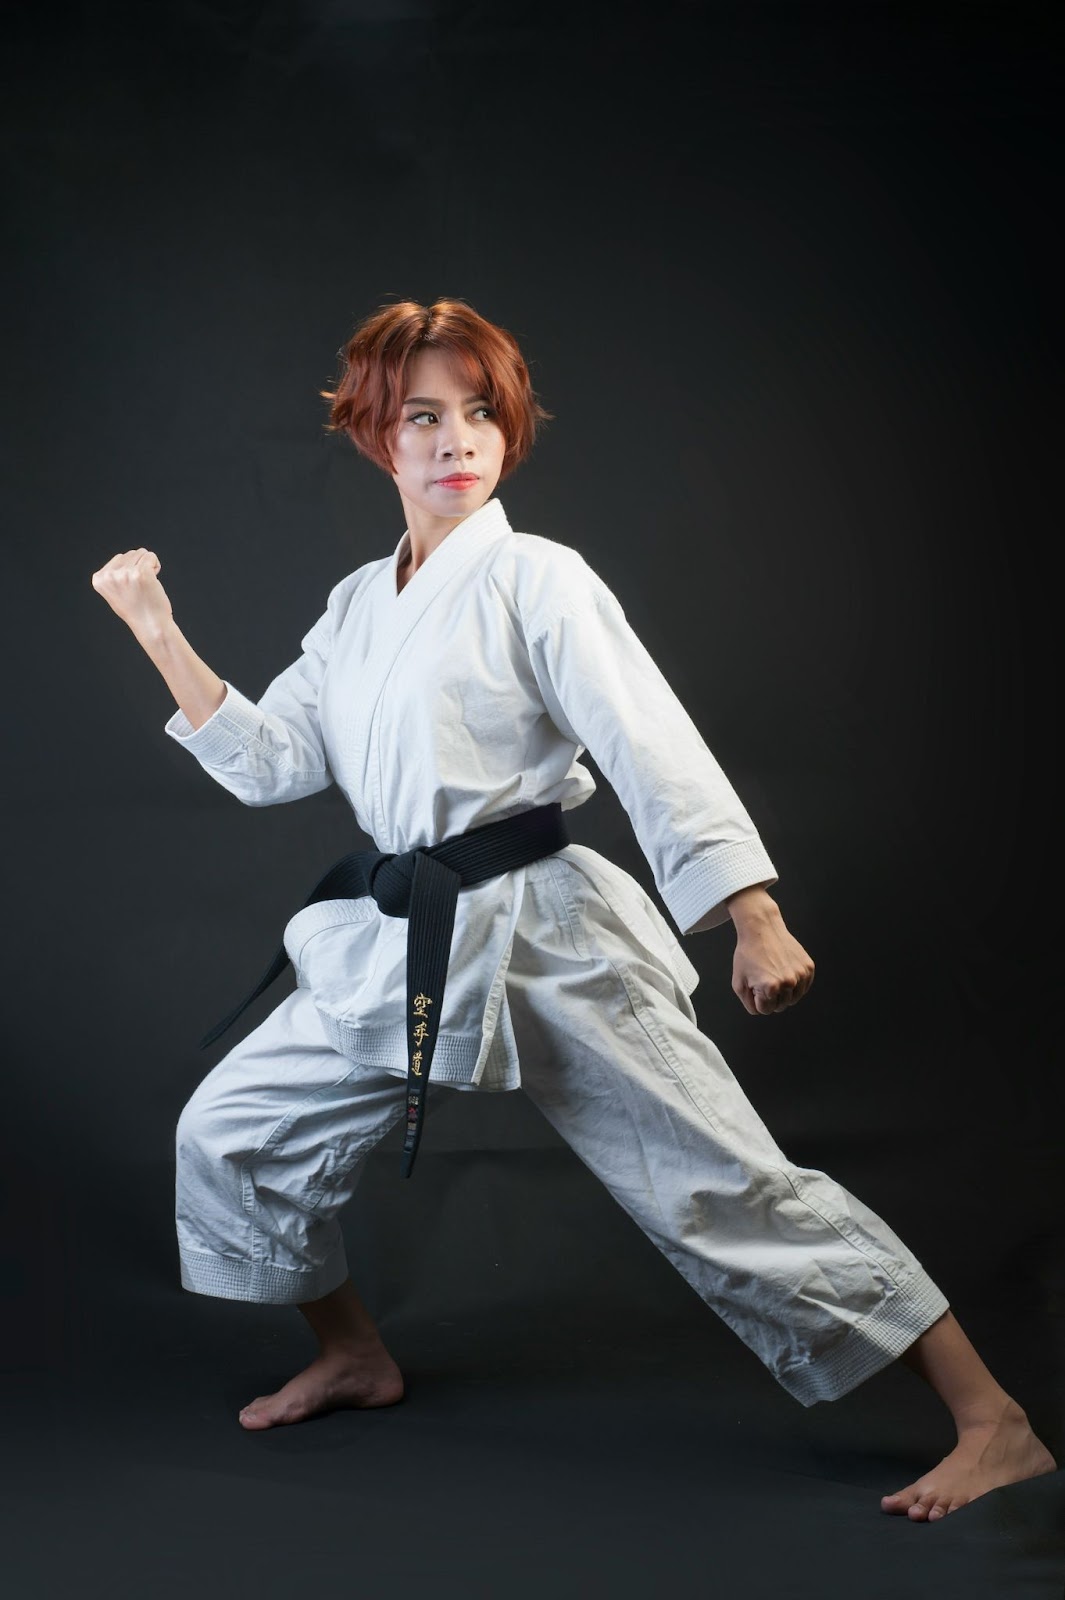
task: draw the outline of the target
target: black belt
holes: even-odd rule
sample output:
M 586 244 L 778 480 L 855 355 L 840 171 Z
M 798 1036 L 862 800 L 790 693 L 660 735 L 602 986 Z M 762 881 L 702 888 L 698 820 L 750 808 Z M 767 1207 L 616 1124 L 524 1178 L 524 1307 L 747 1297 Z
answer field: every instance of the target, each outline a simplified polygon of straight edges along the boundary
M 427 1083 L 438 1032 L 459 888 L 491 878 L 552 854 L 570 843 L 560 802 L 552 802 L 470 830 L 434 845 L 392 854 L 373 849 L 349 853 L 331 867 L 304 902 L 305 907 L 322 900 L 371 896 L 385 915 L 408 917 L 407 956 L 408 1055 L 406 1132 L 402 1160 L 403 1177 L 410 1177 L 422 1129 Z M 252 1001 L 280 975 L 289 959 L 283 943 L 266 972 L 246 998 L 199 1041 L 205 1049 L 224 1033 Z

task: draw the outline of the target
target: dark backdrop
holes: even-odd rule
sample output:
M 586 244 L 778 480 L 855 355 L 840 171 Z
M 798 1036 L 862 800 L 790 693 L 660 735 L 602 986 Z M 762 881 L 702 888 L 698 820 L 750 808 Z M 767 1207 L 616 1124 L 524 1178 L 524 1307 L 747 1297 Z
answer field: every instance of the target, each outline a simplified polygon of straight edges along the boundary
M 1063 1325 L 1056 764 L 1061 331 L 1059 30 L 1047 5 L 690 5 L 163 3 L 13 9 L 6 22 L 5 184 L 12 278 L 3 305 L 9 500 L 5 545 L 7 905 L 3 1194 L 6 1369 L 33 1392 L 64 1375 L 83 1396 L 110 1358 L 156 1368 L 161 1329 L 182 1318 L 209 1374 L 223 1344 L 292 1316 L 182 1296 L 170 1221 L 173 1126 L 185 1098 L 233 1037 L 202 1053 L 195 1041 L 258 977 L 292 908 L 334 857 L 365 842 L 336 790 L 266 811 L 243 808 L 162 733 L 174 705 L 164 683 L 88 580 L 115 551 L 143 544 L 157 552 L 177 621 L 201 656 L 254 699 L 288 662 L 340 576 L 392 550 L 404 526 L 393 484 L 322 427 L 336 351 L 358 320 L 388 298 L 458 295 L 517 335 L 554 422 L 500 496 L 514 526 L 575 545 L 607 580 L 746 802 L 779 868 L 783 915 L 819 965 L 811 997 L 781 1018 L 751 1019 L 731 994 L 727 927 L 685 941 L 701 976 L 696 1010 L 788 1155 L 829 1171 L 887 1217 L 937 1279 L 1002 1383 L 1060 1429 Z M 356 1278 L 379 1317 L 463 1326 L 483 1364 L 508 1316 L 513 1337 L 550 1304 L 556 1323 L 641 1304 L 664 1350 L 682 1327 L 734 1365 L 766 1407 L 792 1405 L 605 1196 L 520 1095 L 453 1097 L 431 1117 L 415 1183 L 399 1182 L 395 1138 L 378 1149 L 347 1224 Z M 656 892 L 623 810 L 604 782 L 570 827 Z M 257 1390 L 234 1355 L 233 1409 Z M 241 1022 L 250 1027 L 292 986 L 287 976 Z

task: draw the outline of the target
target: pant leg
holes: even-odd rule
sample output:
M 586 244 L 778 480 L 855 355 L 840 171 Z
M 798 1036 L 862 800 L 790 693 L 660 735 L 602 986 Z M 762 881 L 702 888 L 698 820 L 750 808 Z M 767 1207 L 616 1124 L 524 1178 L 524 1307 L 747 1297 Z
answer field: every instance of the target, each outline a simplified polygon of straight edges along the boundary
M 901 1239 L 876 1214 L 824 1172 L 794 1165 L 778 1147 L 716 1047 L 697 1027 L 694 1008 L 663 959 L 633 937 L 615 912 L 581 875 L 563 863 L 540 875 L 530 874 L 507 977 L 507 996 L 521 1063 L 522 1086 L 546 1118 L 704 1300 L 758 1356 L 781 1385 L 804 1406 L 839 1397 L 894 1360 L 948 1308 L 948 1302 Z
M 352 1195 L 366 1155 L 405 1112 L 405 1079 L 349 1060 L 330 1047 L 308 989 L 296 989 L 205 1076 L 183 1109 L 177 1127 L 176 1218 L 182 1286 L 197 1293 L 280 1305 L 317 1299 L 339 1286 L 348 1273 L 342 1231 L 336 1214 Z

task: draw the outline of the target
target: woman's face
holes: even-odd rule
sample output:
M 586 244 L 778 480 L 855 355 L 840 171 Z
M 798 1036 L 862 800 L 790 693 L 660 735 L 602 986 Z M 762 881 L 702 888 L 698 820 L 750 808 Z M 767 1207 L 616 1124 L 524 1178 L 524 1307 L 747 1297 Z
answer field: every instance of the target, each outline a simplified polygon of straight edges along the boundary
M 487 503 L 499 480 L 507 443 L 485 396 L 473 393 L 464 372 L 443 352 L 423 349 L 409 364 L 401 415 L 392 446 L 393 478 L 403 502 L 409 527 L 428 532 L 437 531 L 441 522 L 455 523 Z

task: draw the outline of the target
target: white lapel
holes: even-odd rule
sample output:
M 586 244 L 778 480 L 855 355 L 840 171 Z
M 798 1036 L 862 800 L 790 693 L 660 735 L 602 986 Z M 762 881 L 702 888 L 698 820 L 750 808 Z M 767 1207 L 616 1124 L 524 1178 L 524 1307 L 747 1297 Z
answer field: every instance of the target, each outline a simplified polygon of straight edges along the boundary
M 409 533 L 405 530 L 393 553 L 390 564 L 390 593 L 398 616 L 402 615 L 413 626 L 424 610 L 465 563 L 494 539 L 511 530 L 500 500 L 494 497 L 461 522 L 447 535 L 397 594 L 399 558 L 409 550 Z M 404 640 L 410 630 L 405 624 L 401 635 Z
M 426 611 L 470 563 L 511 530 L 500 500 L 494 497 L 454 527 L 397 594 L 396 585 L 399 557 L 407 547 L 407 530 L 373 584 L 370 599 L 374 609 L 373 658 L 364 668 L 357 686 L 357 708 L 350 733 L 351 749 L 367 754 L 370 729 L 382 693 L 398 657 Z

